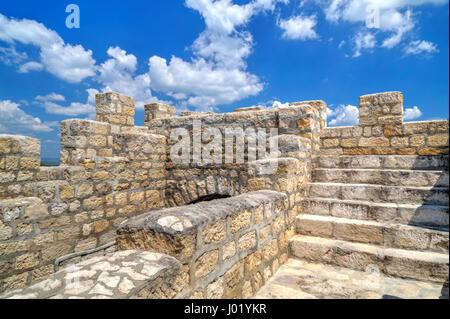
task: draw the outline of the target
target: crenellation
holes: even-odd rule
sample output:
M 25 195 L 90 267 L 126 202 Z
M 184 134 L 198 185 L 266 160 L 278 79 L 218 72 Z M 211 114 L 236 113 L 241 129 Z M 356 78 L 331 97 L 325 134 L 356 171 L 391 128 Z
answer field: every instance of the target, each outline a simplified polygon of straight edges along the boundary
M 126 126 L 134 126 L 135 104 L 134 99 L 130 97 L 116 93 L 112 92 L 101 94 L 96 94 L 96 120 L 100 122 L 105 122 L 113 125 Z
M 92 272 L 96 263 L 104 262 L 120 269 L 132 258 L 151 262 L 133 270 L 135 274 L 120 275 L 120 282 L 108 293 L 115 297 L 164 298 L 206 297 L 211 298 L 248 298 L 254 295 L 292 254 L 352 267 L 350 259 L 335 252 L 339 249 L 325 247 L 308 240 L 298 240 L 296 233 L 389 246 L 404 249 L 429 249 L 435 252 L 448 252 L 448 235 L 431 231 L 414 233 L 416 242 L 408 238 L 410 229 L 367 224 L 357 225 L 329 218 L 350 218 L 405 222 L 409 220 L 448 225 L 448 218 L 439 207 L 446 202 L 444 189 L 448 186 L 448 120 L 403 123 L 403 96 L 399 91 L 360 96 L 360 126 L 326 127 L 326 103 L 320 100 L 297 102 L 278 108 L 241 108 L 225 114 L 184 112 L 178 118 L 174 107 L 158 103 L 145 105 L 145 127 L 134 126 L 135 101 L 130 97 L 110 92 L 96 95 L 96 120 L 70 119 L 61 122 L 61 167 L 40 167 L 40 141 L 24 136 L 0 135 L 0 293 L 15 289 L 41 297 L 51 297 L 38 289 L 47 280 L 58 280 L 66 275 L 68 267 L 78 264 Z M 439 203 L 438 208 L 414 209 L 401 206 L 403 201 L 420 200 L 427 204 L 433 201 Z M 189 142 L 183 149 L 190 153 L 186 161 L 178 161 L 172 149 L 184 138 Z M 138 286 L 139 276 L 148 276 L 150 282 L 131 294 L 130 285 Z M 166 276 L 153 277 L 152 268 L 164 264 Z M 395 256 L 391 274 L 405 274 Z M 73 291 L 56 289 L 52 297 L 73 296 Z M 383 201 L 377 206 L 366 206 L 373 197 Z M 364 257 L 382 263 L 369 252 L 359 252 Z M 424 171 L 438 167 L 447 170 L 446 174 Z M 89 290 L 96 291 L 95 284 L 103 279 L 96 276 Z M 403 171 L 412 167 L 422 170 L 413 174 Z M 344 204 L 326 200 L 330 196 Z M 362 187 L 344 183 L 370 184 Z M 322 217 L 309 217 L 304 215 L 314 214 Z
M 154 103 L 143 106 L 145 107 L 145 126 L 150 127 L 151 127 L 151 120 L 163 118 L 171 118 L 175 116 L 176 111 L 174 107 L 160 103 Z
M 335 127 L 322 130 L 321 147 L 321 155 L 367 155 L 371 154 L 384 155 L 431 155 L 448 154 L 448 120 L 439 120 L 415 122 L 403 122 L 403 95 L 399 92 L 387 92 L 361 96 L 359 112 L 360 118 L 360 125 L 351 127 Z M 351 135 L 355 139 L 348 139 Z

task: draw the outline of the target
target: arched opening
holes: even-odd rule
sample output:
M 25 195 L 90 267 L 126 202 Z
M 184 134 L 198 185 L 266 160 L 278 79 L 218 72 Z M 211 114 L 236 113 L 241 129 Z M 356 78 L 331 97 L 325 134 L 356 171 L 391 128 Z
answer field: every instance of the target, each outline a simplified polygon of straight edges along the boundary
M 230 195 L 222 194 L 212 194 L 208 195 L 202 196 L 191 202 L 188 204 L 195 204 L 200 202 L 211 201 L 217 199 L 227 198 L 231 197 Z

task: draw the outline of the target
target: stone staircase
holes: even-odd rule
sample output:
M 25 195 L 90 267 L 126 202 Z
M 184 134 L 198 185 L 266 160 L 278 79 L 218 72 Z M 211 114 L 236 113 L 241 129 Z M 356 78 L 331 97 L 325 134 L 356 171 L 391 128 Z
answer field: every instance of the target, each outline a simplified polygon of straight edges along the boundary
M 302 213 L 296 217 L 296 235 L 290 239 L 290 255 L 306 262 L 320 263 L 362 271 L 377 270 L 382 274 L 388 276 L 439 283 L 448 282 L 449 248 L 449 222 L 448 213 L 449 195 L 448 156 L 322 156 L 318 159 L 309 184 L 309 198 L 303 201 Z

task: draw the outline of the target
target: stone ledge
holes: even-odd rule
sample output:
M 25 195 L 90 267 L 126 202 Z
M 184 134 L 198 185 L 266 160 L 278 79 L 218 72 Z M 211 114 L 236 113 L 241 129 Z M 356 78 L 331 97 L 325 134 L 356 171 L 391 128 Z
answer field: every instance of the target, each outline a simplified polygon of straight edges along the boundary
M 293 233 L 293 227 L 289 227 L 288 197 L 283 193 L 266 190 L 262 190 L 224 199 L 217 199 L 196 204 L 150 212 L 140 216 L 131 218 L 120 225 L 116 235 L 118 249 L 142 249 L 167 254 L 177 258 L 183 265 L 180 273 L 185 283 L 189 283 L 179 295 L 183 297 L 202 296 L 220 298 L 248 298 L 263 283 L 262 272 L 276 268 L 287 259 L 287 241 Z
M 105 256 L 91 258 L 79 263 L 60 270 L 46 279 L 26 288 L 12 291 L 4 295 L 0 295 L 0 299 L 117 299 L 174 297 L 178 292 L 177 284 L 171 285 L 180 267 L 180 263 L 172 257 L 162 254 L 140 251 L 129 251 L 118 252 Z M 158 292 L 163 284 L 166 289 L 169 285 L 172 290 L 167 296 L 161 296 Z
M 199 227 L 209 223 L 213 223 L 219 220 L 224 219 L 234 214 L 260 205 L 285 199 L 286 195 L 274 191 L 266 190 L 242 194 L 231 198 L 219 199 L 209 202 L 203 202 L 196 204 L 185 206 L 152 211 L 129 219 L 121 224 L 117 231 L 118 235 L 140 229 L 152 230 L 173 235 L 178 234 L 184 235 L 196 233 Z

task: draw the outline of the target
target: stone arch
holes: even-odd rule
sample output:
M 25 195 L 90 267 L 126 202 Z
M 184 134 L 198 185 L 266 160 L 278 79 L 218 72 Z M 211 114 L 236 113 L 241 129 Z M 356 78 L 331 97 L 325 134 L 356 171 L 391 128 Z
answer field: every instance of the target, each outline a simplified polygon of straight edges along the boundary
M 239 175 L 229 174 L 229 172 L 223 171 L 222 174 L 199 176 L 192 179 L 168 180 L 165 191 L 166 205 L 170 207 L 186 205 L 205 200 L 235 196 L 247 192 L 247 179 Z

